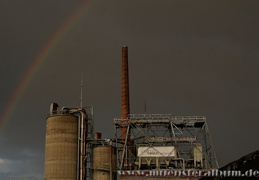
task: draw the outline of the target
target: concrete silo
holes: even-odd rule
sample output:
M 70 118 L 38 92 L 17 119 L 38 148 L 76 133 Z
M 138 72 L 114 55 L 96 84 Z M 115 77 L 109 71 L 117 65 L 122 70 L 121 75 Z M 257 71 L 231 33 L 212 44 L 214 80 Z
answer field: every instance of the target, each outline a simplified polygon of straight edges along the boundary
M 92 106 L 89 106 L 77 108 L 72 108 L 64 107 L 59 111 L 57 111 L 58 104 L 52 102 L 49 117 L 47 118 L 46 133 L 45 156 L 45 165 L 44 180 L 65 180 L 63 179 L 71 180 L 84 180 L 87 176 L 91 176 L 91 170 L 86 172 L 86 167 L 90 166 L 91 159 L 92 158 L 88 157 L 90 151 L 89 146 L 86 146 L 87 142 L 92 138 L 92 123 L 93 125 L 92 118 L 93 110 Z M 90 114 L 87 110 L 91 110 Z
M 116 151 L 115 147 L 114 147 L 110 145 L 95 145 L 93 149 L 93 180 L 115 180 L 116 178 L 116 172 L 113 171 L 116 169 L 116 159 L 117 161 Z
M 44 179 L 47 180 L 55 179 L 57 180 L 62 179 L 75 180 L 77 179 L 78 147 L 78 117 L 70 114 L 51 114 L 47 119 L 46 135 L 45 156 L 45 166 Z

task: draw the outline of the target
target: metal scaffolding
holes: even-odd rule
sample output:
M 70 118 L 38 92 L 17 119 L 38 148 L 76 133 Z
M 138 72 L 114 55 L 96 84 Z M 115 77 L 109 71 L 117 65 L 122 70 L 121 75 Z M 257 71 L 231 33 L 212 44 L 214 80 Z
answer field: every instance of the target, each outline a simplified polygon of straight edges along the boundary
M 171 114 L 130 114 L 127 119 L 117 118 L 114 119 L 115 135 L 117 147 L 118 158 L 117 162 L 118 166 L 118 170 L 138 170 L 167 169 L 211 169 L 218 168 L 218 164 L 209 132 L 205 116 L 175 116 Z M 156 159 L 152 155 L 149 157 L 145 157 L 147 152 L 149 153 L 158 154 Z M 159 149 L 166 149 L 173 152 L 165 154 Z M 123 131 L 120 129 L 127 129 L 127 131 Z

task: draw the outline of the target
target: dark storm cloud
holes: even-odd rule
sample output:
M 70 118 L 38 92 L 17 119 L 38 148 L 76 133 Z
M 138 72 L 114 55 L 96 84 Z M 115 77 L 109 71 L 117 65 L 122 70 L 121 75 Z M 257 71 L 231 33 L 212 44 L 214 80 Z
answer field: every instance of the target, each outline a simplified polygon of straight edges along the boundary
M 114 137 L 113 126 L 113 118 L 120 115 L 120 76 L 121 46 L 129 45 L 131 108 L 131 113 L 144 113 L 144 101 L 147 100 L 147 113 L 171 113 L 177 115 L 206 115 L 212 136 L 219 162 L 223 165 L 259 148 L 254 137 L 258 137 L 257 122 L 258 92 L 259 24 L 258 1 L 174 1 L 170 0 L 162 1 L 149 0 L 143 1 L 106 1 L 102 0 L 94 3 L 64 37 L 42 66 L 35 74 L 25 93 L 24 93 L 0 138 L 0 174 L 8 171 L 14 174 L 26 176 L 43 176 L 45 129 L 45 120 L 48 114 L 49 104 L 54 101 L 61 106 L 78 106 L 80 90 L 80 73 L 84 72 L 84 104 L 94 104 L 96 131 L 104 132 L 104 137 Z M 7 1 L 1 1 L 0 11 L 1 31 L 0 54 L 1 65 L 0 69 L 1 99 L 0 108 L 4 109 L 12 92 L 34 58 L 48 40 L 84 1 L 30 1 Z M 25 162 L 22 168 L 21 162 Z

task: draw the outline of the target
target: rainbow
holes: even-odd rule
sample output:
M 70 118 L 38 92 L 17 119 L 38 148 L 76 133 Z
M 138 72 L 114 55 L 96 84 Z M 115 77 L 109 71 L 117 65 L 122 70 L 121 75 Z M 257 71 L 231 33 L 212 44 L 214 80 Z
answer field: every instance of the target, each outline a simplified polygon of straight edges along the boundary
M 32 80 L 35 73 L 42 65 L 48 58 L 54 50 L 60 43 L 62 41 L 62 37 L 64 37 L 73 27 L 87 11 L 86 10 L 93 4 L 94 0 L 87 0 L 80 4 L 80 5 L 72 14 L 57 30 L 49 39 L 45 45 L 44 45 L 36 56 L 33 60 L 26 72 L 22 77 L 20 81 L 17 85 L 12 94 L 0 117 L 0 133 L 2 132 L 9 119 L 10 119 L 16 108 L 16 107 L 27 88 Z

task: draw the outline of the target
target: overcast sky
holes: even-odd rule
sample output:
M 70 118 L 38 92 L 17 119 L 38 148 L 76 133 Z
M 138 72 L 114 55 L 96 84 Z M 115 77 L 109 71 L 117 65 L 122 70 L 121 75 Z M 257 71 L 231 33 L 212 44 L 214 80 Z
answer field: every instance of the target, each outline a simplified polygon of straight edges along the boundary
M 61 38 L 53 50 L 34 74 L 24 93 L 18 101 L 16 107 L 4 127 L 0 127 L 0 179 L 6 176 L 29 176 L 43 178 L 44 161 L 45 125 L 51 102 L 56 102 L 61 106 L 79 106 L 80 88 L 80 73 L 83 72 L 84 86 L 84 104 L 94 105 L 95 111 L 95 130 L 102 132 L 104 137 L 114 137 L 113 124 L 113 117 L 120 116 L 121 66 L 121 46 L 128 45 L 129 51 L 131 113 L 143 113 L 146 99 L 148 113 L 169 113 L 177 115 L 202 115 L 206 116 L 220 166 L 235 160 L 242 156 L 259 149 L 258 113 L 259 101 L 258 91 L 259 87 L 259 0 L 201 0 L 197 1 L 185 0 L 95 0 L 84 9 L 84 13 L 75 21 Z M 2 114 L 22 78 L 39 53 L 50 40 L 53 35 L 72 17 L 85 2 L 81 0 L 0 0 L 0 82 L 1 86 L 0 101 L 0 113 Z

